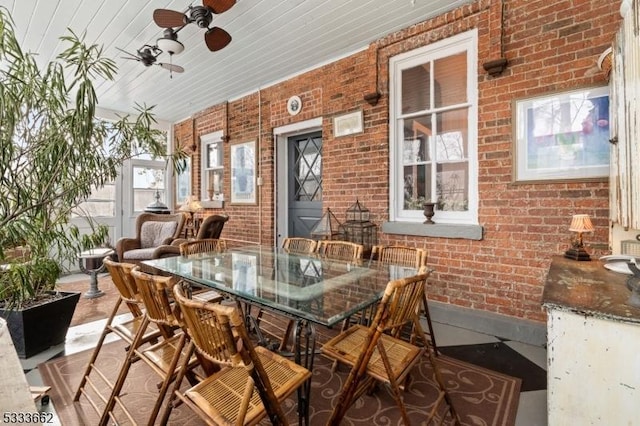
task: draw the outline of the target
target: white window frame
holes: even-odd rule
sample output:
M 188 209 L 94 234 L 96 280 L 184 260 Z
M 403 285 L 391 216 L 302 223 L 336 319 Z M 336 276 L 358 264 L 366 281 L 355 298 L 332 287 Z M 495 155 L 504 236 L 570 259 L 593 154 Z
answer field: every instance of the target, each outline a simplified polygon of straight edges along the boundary
M 444 211 L 436 210 L 434 221 L 439 224 L 457 224 L 478 225 L 478 156 L 477 151 L 478 139 L 477 135 L 478 97 L 477 69 L 478 55 L 477 51 L 478 37 L 477 29 L 469 31 L 390 58 L 389 64 L 390 82 L 390 121 L 389 132 L 390 172 L 389 205 L 390 221 L 421 223 L 426 219 L 421 210 L 404 210 L 404 186 L 402 156 L 403 129 L 397 123 L 401 116 L 402 94 L 402 70 L 463 52 L 467 52 L 467 93 L 468 119 L 468 192 L 468 211 Z M 426 110 L 430 112 L 441 112 L 452 109 L 451 107 Z M 405 116 L 412 116 L 418 113 L 412 113 Z
M 213 182 L 210 182 L 209 172 L 215 170 L 224 176 L 224 150 L 223 131 L 217 131 L 200 136 L 201 154 L 201 193 L 200 197 L 203 207 L 221 207 L 221 203 L 224 201 L 223 184 L 221 181 L 220 183 L 219 194 L 209 194 L 209 189 L 213 187 Z M 210 145 L 219 145 L 221 156 L 218 166 L 212 167 L 208 167 L 208 150 Z

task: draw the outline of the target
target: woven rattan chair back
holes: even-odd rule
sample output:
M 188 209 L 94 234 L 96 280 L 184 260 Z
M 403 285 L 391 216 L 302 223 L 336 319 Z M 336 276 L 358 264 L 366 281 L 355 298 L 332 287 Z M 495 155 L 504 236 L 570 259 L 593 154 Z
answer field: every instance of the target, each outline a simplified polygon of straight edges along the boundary
M 296 253 L 306 254 L 310 254 L 314 252 L 318 243 L 314 240 L 306 238 L 294 237 L 288 237 L 283 240 L 283 249 L 289 252 Z
M 188 242 L 182 243 L 180 246 L 180 255 L 185 256 L 201 253 L 225 251 L 227 247 L 225 241 L 211 238 L 207 239 L 196 240 Z
M 411 247 L 398 245 L 388 246 L 379 246 L 381 245 L 372 247 L 372 257 L 385 264 L 390 264 L 411 267 L 418 269 L 422 266 L 426 265 L 427 256 L 427 252 L 422 249 Z
M 174 327 L 178 327 L 181 325 L 174 312 L 174 308 L 169 300 L 169 296 L 173 286 L 178 280 L 174 277 L 169 277 L 153 275 L 143 272 L 138 268 L 135 268 L 130 272 L 135 281 L 146 310 L 147 315 L 150 321 L 163 326 Z
M 350 261 L 357 261 L 362 259 L 363 251 L 363 245 L 345 241 L 333 240 L 323 240 L 318 242 L 317 254 L 328 259 Z
M 311 373 L 302 367 L 262 347 L 254 348 L 244 325 L 243 319 L 236 307 L 229 305 L 212 304 L 190 299 L 186 295 L 186 291 L 179 285 L 174 287 L 174 298 L 180 307 L 192 345 L 201 356 L 219 365 L 221 369 L 194 387 L 184 392 L 180 391 L 181 374 L 176 381 L 172 397 L 178 397 L 197 414 L 210 424 L 255 424 L 268 414 L 273 425 L 288 424 L 280 403 L 298 388 L 310 377 Z M 172 405 L 171 400 L 162 418 L 162 422 L 167 422 Z
M 140 309 L 141 301 L 135 281 L 131 275 L 131 271 L 136 265 L 128 263 L 121 263 L 113 261 L 109 258 L 105 258 L 103 262 L 115 286 L 118 291 L 123 302 L 125 302 L 134 316 L 139 316 L 142 314 Z

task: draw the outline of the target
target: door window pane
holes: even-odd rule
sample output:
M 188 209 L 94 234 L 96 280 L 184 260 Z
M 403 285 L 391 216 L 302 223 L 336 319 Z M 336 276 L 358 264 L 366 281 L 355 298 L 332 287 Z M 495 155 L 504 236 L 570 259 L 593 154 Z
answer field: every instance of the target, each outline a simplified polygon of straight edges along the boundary
M 296 142 L 295 149 L 295 195 L 294 199 L 297 201 L 322 201 L 322 165 L 321 144 L 321 139 L 317 138 L 307 138 Z
M 133 195 L 134 211 L 142 211 L 150 204 L 156 202 L 156 196 L 159 196 L 159 201 L 166 204 L 164 170 L 159 168 L 144 167 L 138 166 L 133 166 Z

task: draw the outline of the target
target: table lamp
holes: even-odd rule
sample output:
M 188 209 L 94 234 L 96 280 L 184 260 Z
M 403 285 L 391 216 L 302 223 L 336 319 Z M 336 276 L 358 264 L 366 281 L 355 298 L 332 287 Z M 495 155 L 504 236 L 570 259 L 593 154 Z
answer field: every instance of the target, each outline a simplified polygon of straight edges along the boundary
M 568 231 L 577 232 L 577 237 L 572 242 L 572 246 L 565 252 L 564 256 L 570 259 L 581 261 L 588 261 L 592 259 L 585 249 L 582 234 L 585 232 L 594 232 L 594 227 L 588 214 L 580 214 L 578 215 L 573 215 L 571 224 Z
M 191 223 L 193 223 L 194 213 L 200 210 L 203 208 L 199 200 L 193 195 L 188 197 L 186 202 L 179 208 L 179 211 L 186 212 L 190 214 L 190 218 L 189 219 Z

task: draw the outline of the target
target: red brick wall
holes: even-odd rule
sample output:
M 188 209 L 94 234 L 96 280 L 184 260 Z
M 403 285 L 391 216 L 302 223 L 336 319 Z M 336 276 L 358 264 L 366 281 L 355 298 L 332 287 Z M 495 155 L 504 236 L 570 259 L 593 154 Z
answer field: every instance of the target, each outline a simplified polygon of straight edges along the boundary
M 571 182 L 536 184 L 513 184 L 512 100 L 580 86 L 607 84 L 595 65 L 599 54 L 609 46 L 619 24 L 618 3 L 584 0 L 539 1 L 505 0 L 504 14 L 503 53 L 510 63 L 501 75 L 492 78 L 483 70 L 482 63 L 499 57 L 499 11 L 486 0 L 481 0 L 434 19 L 413 26 L 379 40 L 366 50 L 229 103 L 212 107 L 195 115 L 195 127 L 190 119 L 175 126 L 178 142 L 192 142 L 191 128 L 199 135 L 222 129 L 231 138 L 225 146 L 225 159 L 229 154 L 229 144 L 257 140 L 259 148 L 259 174 L 263 179 L 258 206 L 233 206 L 227 200 L 224 210 L 231 218 L 223 232 L 224 237 L 271 243 L 274 238 L 274 150 L 272 133 L 275 127 L 319 117 L 323 117 L 323 188 L 324 206 L 329 207 L 342 219 L 347 208 L 357 199 L 371 211 L 373 221 L 379 225 L 388 220 L 388 57 L 476 28 L 479 33 L 478 85 L 479 89 L 479 222 L 484 228 L 484 238 L 480 241 L 379 234 L 381 243 L 401 243 L 428 248 L 430 265 L 436 269 L 428 295 L 431 299 L 462 306 L 537 321 L 545 320 L 541 299 L 546 272 L 552 255 L 563 253 L 571 238 L 567 229 L 572 213 L 589 213 L 597 230 L 584 238 L 588 244 L 595 245 L 594 254 L 605 253 L 608 243 L 608 182 Z M 363 109 L 365 130 L 362 134 L 333 139 L 332 117 L 357 109 Z M 303 103 L 303 110 L 293 118 L 286 111 L 287 98 L 299 95 Z M 362 97 L 376 89 L 382 95 L 376 106 L 370 106 Z M 194 160 L 194 188 L 199 191 L 199 150 Z M 228 163 L 224 192 L 229 195 Z

